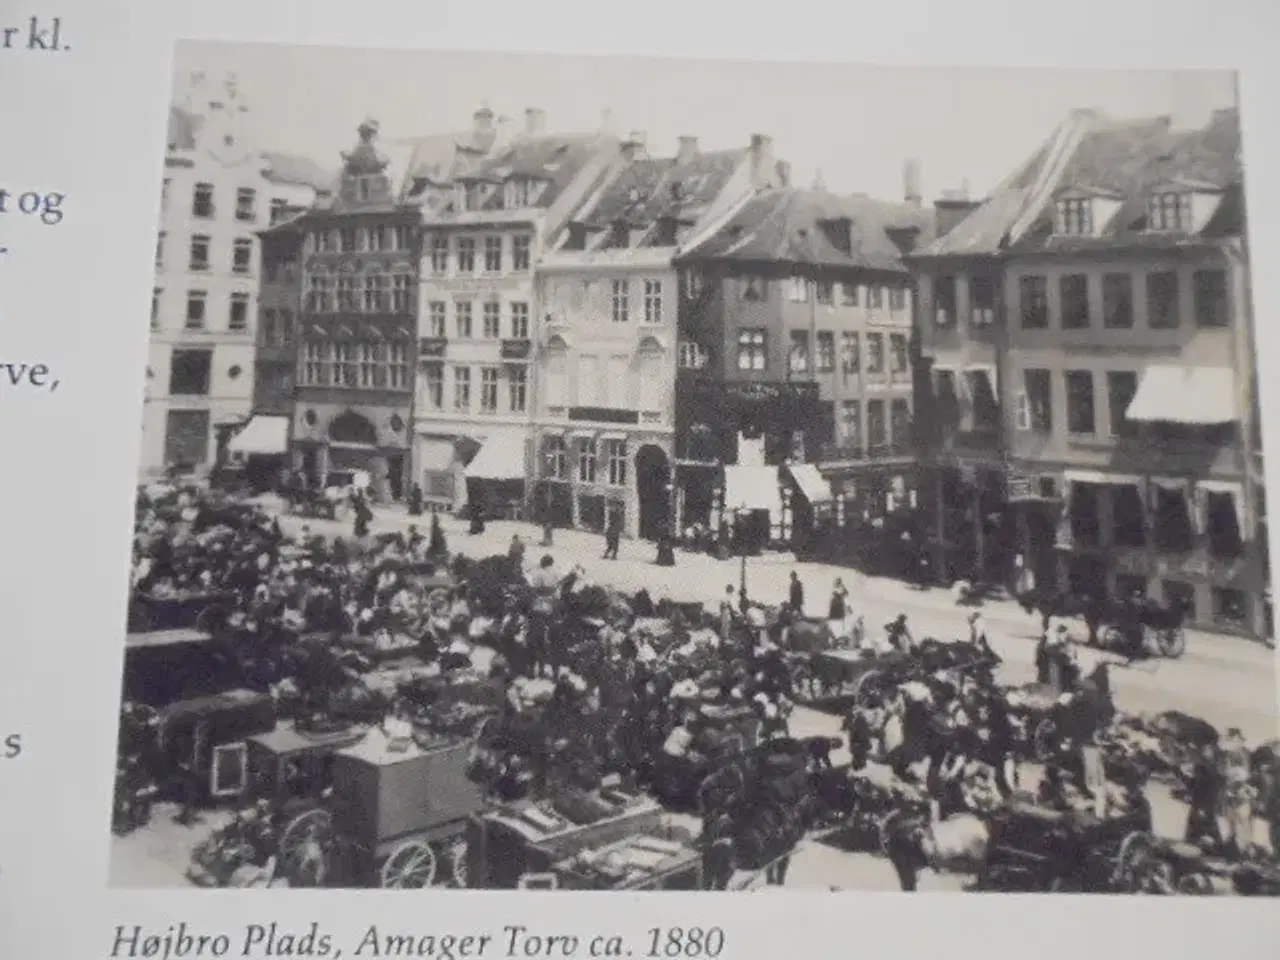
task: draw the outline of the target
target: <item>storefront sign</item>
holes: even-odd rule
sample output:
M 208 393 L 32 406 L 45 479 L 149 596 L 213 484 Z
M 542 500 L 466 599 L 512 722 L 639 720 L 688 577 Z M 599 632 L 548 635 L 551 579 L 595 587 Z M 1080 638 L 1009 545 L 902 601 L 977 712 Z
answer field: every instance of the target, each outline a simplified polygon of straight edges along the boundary
M 1247 576 L 1249 569 L 1248 561 L 1243 558 L 1226 559 L 1214 557 L 1202 549 L 1183 556 L 1153 555 L 1144 551 L 1129 550 L 1113 552 L 1114 567 L 1117 573 L 1152 578 L 1207 583 L 1217 585 L 1236 586 Z
M 753 401 L 778 400 L 785 398 L 793 398 L 801 400 L 818 400 L 818 384 L 808 382 L 770 382 L 752 381 L 750 382 L 736 382 L 724 384 L 722 388 L 725 396 L 729 398 Z
M 639 411 L 613 408 L 581 407 L 570 407 L 568 411 L 568 419 L 574 421 L 617 424 L 639 424 Z

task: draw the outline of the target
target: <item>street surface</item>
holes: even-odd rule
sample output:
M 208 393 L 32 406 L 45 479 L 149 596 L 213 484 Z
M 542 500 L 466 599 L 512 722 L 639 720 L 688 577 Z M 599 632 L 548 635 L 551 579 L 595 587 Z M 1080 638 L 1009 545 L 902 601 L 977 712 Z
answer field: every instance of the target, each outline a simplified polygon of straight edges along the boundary
M 1156 660 L 1112 670 L 1117 706 L 1127 714 L 1178 710 L 1201 717 L 1221 729 L 1237 726 L 1252 743 L 1278 737 L 1276 655 L 1259 643 L 1189 631 L 1186 654 L 1180 660 Z M 450 550 L 475 558 L 505 552 L 516 533 L 525 543 L 529 563 L 549 553 L 562 571 L 579 563 L 594 581 L 632 593 L 645 586 L 653 597 L 718 604 L 727 584 L 738 585 L 740 559 L 720 561 L 707 555 L 678 552 L 674 569 L 654 565 L 652 544 L 624 540 L 617 561 L 602 560 L 603 537 L 557 529 L 553 547 L 540 548 L 541 530 L 528 523 L 491 521 L 484 534 L 471 536 L 462 520 L 441 517 Z M 794 569 L 806 586 L 808 614 L 824 612 L 835 577 L 843 577 L 868 630 L 877 630 L 897 613 L 906 613 L 914 636 L 952 639 L 965 633 L 967 608 L 957 607 L 945 589 L 921 591 L 897 581 L 861 577 L 847 569 L 821 564 L 797 563 L 787 556 L 768 555 L 747 560 L 748 595 L 759 602 L 778 603 L 786 599 L 789 573 Z M 223 819 L 214 813 L 189 828 L 172 822 L 173 809 L 161 807 L 149 826 L 125 838 L 113 837 L 110 876 L 112 886 L 152 888 L 183 886 L 191 849 Z M 814 890 L 897 890 L 897 881 L 891 866 L 877 854 L 848 852 L 821 842 L 809 842 L 795 855 L 786 887 Z M 1004 659 L 1000 681 L 1019 684 L 1034 679 L 1033 651 L 1039 621 L 1009 601 L 985 603 L 981 608 L 990 643 Z M 1158 833 L 1180 837 L 1187 809 L 1158 784 L 1149 788 Z M 806 708 L 797 708 L 791 722 L 793 736 L 839 735 L 839 718 Z M 305 525 L 313 534 L 351 536 L 351 524 L 280 516 L 284 532 L 297 536 Z M 379 509 L 372 524 L 373 532 L 402 531 L 414 523 L 425 536 L 431 518 L 411 518 L 401 511 Z M 965 878 L 924 873 L 919 881 L 922 892 L 964 889 Z M 1033 765 L 1022 766 L 1023 789 L 1033 789 L 1041 772 Z M 1083 647 L 1078 651 L 1086 672 L 1098 658 L 1118 659 Z M 1264 843 L 1265 825 L 1258 823 L 1258 841 Z

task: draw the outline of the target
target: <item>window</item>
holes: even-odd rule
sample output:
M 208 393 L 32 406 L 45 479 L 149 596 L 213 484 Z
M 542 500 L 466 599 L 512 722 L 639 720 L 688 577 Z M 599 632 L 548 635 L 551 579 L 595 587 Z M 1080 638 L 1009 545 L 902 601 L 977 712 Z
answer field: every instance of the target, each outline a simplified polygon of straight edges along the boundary
M 187 295 L 185 321 L 185 328 L 189 330 L 204 329 L 206 322 L 207 300 L 207 292 L 198 290 L 191 290 Z
M 856 332 L 844 331 L 841 336 L 842 362 L 842 371 L 846 378 L 859 373 L 861 356 L 860 335 Z
M 1132 434 L 1134 425 L 1127 417 L 1127 411 L 1136 393 L 1138 379 L 1135 371 L 1109 371 L 1107 375 L 1108 397 L 1111 435 L 1115 437 L 1124 437 Z
M 890 334 L 891 373 L 895 375 L 905 374 L 908 370 L 909 365 L 908 348 L 908 341 L 905 334 Z
M 1021 319 L 1023 329 L 1045 329 L 1048 325 L 1048 309 L 1046 279 L 1042 275 L 1022 276 L 1019 280 Z
M 851 281 L 841 283 L 841 291 L 842 303 L 847 306 L 857 306 L 859 303 L 859 288 L 858 283 Z
M 481 368 L 479 413 L 484 414 L 496 414 L 498 407 L 498 393 L 499 371 L 497 367 L 486 366 Z
M 629 321 L 629 280 L 613 280 L 611 286 L 611 314 L 613 323 L 625 323 Z
M 606 442 L 606 460 L 608 484 L 612 486 L 625 486 L 627 482 L 627 444 L 625 440 L 619 439 L 611 439 Z
M 975 276 L 970 279 L 970 321 L 973 326 L 980 327 L 993 325 L 995 321 L 996 289 L 996 282 L 990 276 Z
M 322 253 L 333 252 L 335 245 L 335 236 L 333 231 L 318 231 L 313 234 L 316 251 Z
M 1146 508 L 1138 488 L 1130 484 L 1112 484 L 1110 488 L 1112 510 L 1112 542 L 1118 546 L 1129 547 L 1140 547 L 1146 544 Z M 1122 590 L 1117 576 L 1117 594 L 1122 597 L 1133 593 L 1132 589 Z M 1145 596 L 1147 584 L 1142 577 L 1141 591 Z
M 259 309 L 258 324 L 259 343 L 269 346 L 276 345 L 280 342 L 277 321 L 277 313 L 275 309 L 268 307 L 263 307 Z
M 192 207 L 192 216 L 197 218 L 206 219 L 212 218 L 215 214 L 214 193 L 214 185 L 207 183 L 196 183 L 193 188 Z
M 866 407 L 867 419 L 867 444 L 869 452 L 873 456 L 884 451 L 887 444 L 887 425 L 885 411 L 885 400 L 876 398 L 867 401 Z
M 157 330 L 160 326 L 160 310 L 162 291 L 160 288 L 154 288 L 151 304 L 150 317 L 150 329 Z
M 1094 235 L 1093 208 L 1092 200 L 1085 198 L 1060 200 L 1057 207 L 1057 217 L 1056 232 L 1067 235 L 1090 236 Z
M 191 237 L 189 251 L 189 271 L 207 271 L 210 266 L 210 236 L 198 234 Z
M 1176 329 L 1180 324 L 1179 308 L 1178 275 L 1172 271 L 1161 271 L 1146 274 L 1146 283 L 1148 326 L 1153 329 Z
M 1210 551 L 1215 556 L 1221 558 L 1234 558 L 1243 554 L 1244 540 L 1236 504 L 1236 493 L 1225 490 L 1207 490 L 1201 489 L 1198 494 L 1202 497 L 1204 516 L 1203 521 Z
M 475 240 L 471 237 L 458 237 L 456 254 L 457 258 L 457 271 L 462 274 L 474 274 L 476 265 L 475 248 Z
M 872 311 L 878 311 L 883 309 L 884 293 L 884 288 L 879 286 L 870 286 L 868 289 L 868 309 Z
M 680 369 L 699 370 L 705 368 L 709 359 L 707 352 L 701 345 L 694 341 L 682 340 L 677 343 L 677 361 Z
M 911 413 L 909 401 L 904 398 L 893 398 L 890 402 L 890 425 L 891 441 L 895 449 L 903 451 L 910 441 L 911 423 Z
M 469 412 L 471 404 L 471 371 L 469 367 L 463 366 L 454 367 L 454 410 L 461 412 Z
M 444 407 L 444 369 L 442 363 L 428 363 L 423 365 L 423 400 L 427 409 L 431 411 L 442 411 Z
M 566 447 L 564 438 L 558 434 L 544 437 L 544 455 L 547 466 L 547 475 L 549 479 L 563 480 L 567 479 Z
M 333 310 L 334 298 L 334 277 L 322 274 L 313 274 L 308 276 L 307 307 L 308 311 L 314 313 L 325 313 Z
M 430 267 L 433 274 L 444 274 L 448 272 L 449 244 L 447 235 L 437 233 L 432 235 L 430 246 Z
M 238 238 L 233 242 L 232 261 L 232 272 L 238 274 L 249 274 L 252 268 L 253 252 L 253 241 L 248 238 Z
M 528 398 L 528 367 L 513 364 L 507 368 L 510 410 L 513 413 L 522 413 L 527 410 Z
M 862 444 L 861 403 L 857 400 L 844 400 L 841 406 L 841 435 L 843 443 L 854 448 L 860 448 Z
M 363 388 L 385 388 L 386 370 L 383 364 L 383 352 L 384 344 L 364 342 L 358 345 L 359 385 Z
M 1076 483 L 1070 486 L 1069 519 L 1073 541 L 1084 546 L 1096 546 L 1100 544 L 1102 531 L 1100 501 L 1101 486 L 1091 483 Z
M 388 362 L 387 360 L 388 388 L 396 390 L 411 390 L 412 384 L 408 359 L 409 355 L 407 344 L 400 342 L 394 342 L 387 345 Z
M 764 372 L 767 367 L 766 332 L 761 329 L 745 329 L 739 332 L 737 350 L 737 366 L 740 371 Z
M 1065 375 L 1067 403 L 1067 428 L 1070 433 L 1080 435 L 1093 435 L 1096 429 L 1093 376 L 1092 371 L 1067 371 Z
M 302 382 L 306 385 L 324 385 L 328 383 L 329 344 L 325 342 L 310 341 L 305 344 Z
M 503 244 L 501 236 L 490 235 L 485 237 L 484 252 L 484 272 L 489 273 L 500 273 L 502 269 L 503 253 Z
M 489 188 L 486 184 L 473 182 L 465 185 L 463 192 L 463 209 L 469 211 L 476 211 L 481 210 L 487 197 Z
M 796 303 L 804 303 L 808 302 L 809 296 L 809 287 L 807 279 L 800 277 L 790 277 L 787 282 L 787 297 L 789 301 Z
M 905 310 L 907 298 L 905 289 L 899 287 L 889 288 L 889 304 L 890 310 L 895 312 Z
M 368 251 L 373 252 L 381 252 L 387 250 L 390 245 L 390 241 L 389 230 L 387 226 L 378 225 L 370 227 L 367 232 Z
M 517 235 L 512 238 L 512 268 L 516 271 L 527 271 L 531 266 L 531 238 L 526 235 Z
M 821 373 L 830 373 L 835 370 L 836 358 L 835 338 L 834 333 L 827 331 L 822 331 L 817 333 L 816 344 L 816 353 L 817 371 Z
M 1173 193 L 1165 192 L 1151 197 L 1148 203 L 1148 225 L 1152 231 L 1161 231 L 1180 232 L 1190 230 L 1192 223 L 1192 199 L 1190 193 Z
M 337 277 L 337 292 L 336 296 L 337 308 L 338 312 L 353 312 L 358 309 L 359 303 L 357 280 L 354 276 L 345 275 Z
M 336 342 L 332 344 L 331 357 L 331 385 L 351 388 L 358 385 L 358 365 L 355 359 L 356 355 L 355 344 L 342 342 Z
M 282 198 L 271 198 L 269 206 L 269 222 L 272 226 L 289 215 L 289 204 L 287 200 Z
M 815 291 L 817 303 L 824 305 L 832 305 L 834 302 L 834 284 L 830 281 L 818 281 L 815 285 Z
M 471 339 L 473 330 L 473 306 L 471 301 L 460 300 L 455 302 L 454 306 L 455 312 L 455 334 L 458 339 L 464 340 Z
M 230 296 L 228 322 L 228 330 L 239 332 L 247 330 L 249 325 L 249 295 L 242 293 L 234 293 Z
M 1025 369 L 1023 375 L 1026 406 L 1025 415 L 1020 414 L 1021 427 L 1041 434 L 1050 434 L 1053 428 L 1052 385 L 1051 372 L 1046 369 Z
M 808 332 L 795 330 L 790 332 L 789 371 L 794 374 L 810 372 L 810 341 Z
M 964 374 L 971 412 L 971 428 L 977 432 L 990 433 L 998 431 L 1000 426 L 1000 410 L 995 388 L 995 370 L 980 367 L 966 370 Z
M 1090 326 L 1090 313 L 1088 279 L 1086 274 L 1066 274 L 1059 278 L 1059 292 L 1061 304 L 1061 328 L 1070 330 L 1085 329 Z
M 510 313 L 511 335 L 512 339 L 528 339 L 530 335 L 529 314 L 529 306 L 527 302 L 514 301 L 509 304 Z
M 936 278 L 933 285 L 934 313 L 935 325 L 943 327 L 948 326 L 956 322 L 958 309 L 957 280 L 955 276 L 948 275 Z
M 586 439 L 581 442 L 578 459 L 578 480 L 583 483 L 595 483 L 597 471 L 597 454 L 596 441 L 592 439 Z
M 1247 594 L 1240 590 L 1229 588 L 1213 588 L 1212 595 L 1214 621 L 1221 625 L 1245 629 L 1249 623 L 1249 607 Z
M 493 300 L 484 302 L 482 310 L 482 336 L 487 339 L 497 339 L 501 337 L 501 302 Z
M 662 324 L 662 283 L 658 280 L 645 280 L 643 301 L 644 319 L 644 324 Z
M 956 372 L 952 369 L 936 368 L 933 371 L 933 391 L 936 415 L 941 424 L 950 429 L 955 429 L 960 423 L 961 406 L 957 386 Z
M 1228 326 L 1228 308 L 1226 273 L 1221 270 L 1199 270 L 1194 273 L 1193 281 L 1194 306 L 1197 323 L 1200 327 L 1218 328 Z
M 392 230 L 393 250 L 408 251 L 413 248 L 414 231 L 411 226 L 402 224 L 393 226 Z
M 754 276 L 747 276 L 742 278 L 742 299 L 750 301 L 762 301 L 768 298 L 768 283 L 765 278 Z
M 256 191 L 251 188 L 238 188 L 236 196 L 235 218 L 240 221 L 251 222 L 256 219 Z
M 363 280 L 363 311 L 371 313 L 380 313 L 385 309 L 386 303 L 383 286 L 383 276 L 375 274 L 366 274 Z
M 884 338 L 882 334 L 870 333 L 867 337 L 867 373 L 871 375 L 880 375 L 884 373 L 885 366 L 884 345 Z
M 1104 275 L 1102 284 L 1104 324 L 1107 329 L 1128 329 L 1133 327 L 1134 317 L 1133 309 L 1132 278 L 1129 274 L 1109 273 Z
M 155 251 L 155 268 L 162 269 L 164 265 L 165 240 L 167 236 L 166 232 L 162 231 L 158 233 Z
M 206 396 L 210 393 L 213 351 L 206 349 L 179 349 L 173 351 L 171 356 L 169 394 L 177 396 Z
M 1172 552 L 1188 552 L 1194 545 L 1194 529 L 1185 487 L 1181 484 L 1171 483 L 1167 485 L 1157 482 L 1154 489 L 1153 536 L 1156 548 Z

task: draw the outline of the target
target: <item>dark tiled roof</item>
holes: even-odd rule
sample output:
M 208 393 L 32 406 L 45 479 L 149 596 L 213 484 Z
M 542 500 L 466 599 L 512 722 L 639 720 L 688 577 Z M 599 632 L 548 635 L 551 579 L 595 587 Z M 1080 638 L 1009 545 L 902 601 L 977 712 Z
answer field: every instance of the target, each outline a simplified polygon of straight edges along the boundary
M 1187 239 L 1144 232 L 1147 191 L 1161 182 L 1184 180 L 1205 184 L 1214 189 L 1225 189 L 1240 178 L 1238 114 L 1234 110 L 1218 111 L 1205 129 L 1189 131 L 1173 129 L 1167 116 L 1117 121 L 1087 110 L 1074 111 L 1043 145 L 955 228 L 919 252 L 921 256 L 994 255 L 1004 251 L 1091 249 L 1114 245 L 1121 240 L 1160 247 L 1185 243 Z M 1122 201 L 1118 210 L 1096 238 L 1052 236 L 1053 194 L 1067 188 L 1098 196 L 1112 196 Z
M 700 152 L 682 164 L 674 158 L 644 158 L 631 163 L 603 194 L 585 218 L 594 226 L 607 226 L 621 221 L 637 229 L 649 226 L 661 217 L 672 217 L 695 223 L 720 194 L 731 177 L 750 154 L 747 148 Z
M 601 137 L 597 134 L 553 135 L 521 138 L 477 166 L 468 176 L 499 184 L 513 177 L 524 177 L 548 182 L 548 187 L 539 195 L 536 206 L 544 208 L 549 207 L 577 176 L 596 150 L 603 145 Z M 491 201 L 492 207 L 497 210 L 502 198 L 495 193 Z
M 917 242 L 929 242 L 934 229 L 934 211 L 910 204 L 889 202 L 862 196 L 840 196 L 823 191 L 784 188 L 765 191 L 748 202 L 724 227 L 681 259 L 733 261 L 745 263 L 786 263 L 837 268 L 846 267 L 905 272 L 902 249 L 894 240 L 894 231 L 917 231 Z M 851 241 L 849 253 L 837 246 L 828 225 L 842 218 L 851 222 Z

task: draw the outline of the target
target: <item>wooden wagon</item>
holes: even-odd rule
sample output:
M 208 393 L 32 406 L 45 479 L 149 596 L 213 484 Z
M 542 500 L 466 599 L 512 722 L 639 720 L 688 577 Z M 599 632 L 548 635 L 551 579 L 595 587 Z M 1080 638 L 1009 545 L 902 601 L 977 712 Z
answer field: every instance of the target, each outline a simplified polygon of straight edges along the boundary
M 666 828 L 664 810 L 650 798 L 618 789 L 591 791 L 567 791 L 540 802 L 524 801 L 508 804 L 474 817 L 468 831 L 468 881 L 474 889 L 699 889 L 702 863 L 686 837 Z
M 277 722 L 274 702 L 269 695 L 241 689 L 176 702 L 158 712 L 157 745 L 166 769 L 176 772 L 176 782 L 161 784 L 161 788 L 181 788 L 189 806 L 198 802 L 234 800 L 243 796 L 249 786 L 247 739 L 274 729 Z
M 283 829 L 279 853 L 283 871 L 294 885 L 350 887 L 425 888 L 444 880 L 458 886 L 466 886 L 465 832 L 471 816 L 483 807 L 481 789 L 466 776 L 472 739 L 457 736 L 421 737 L 403 744 L 374 729 L 362 741 L 335 752 L 331 765 L 332 791 L 327 801 L 299 814 Z

